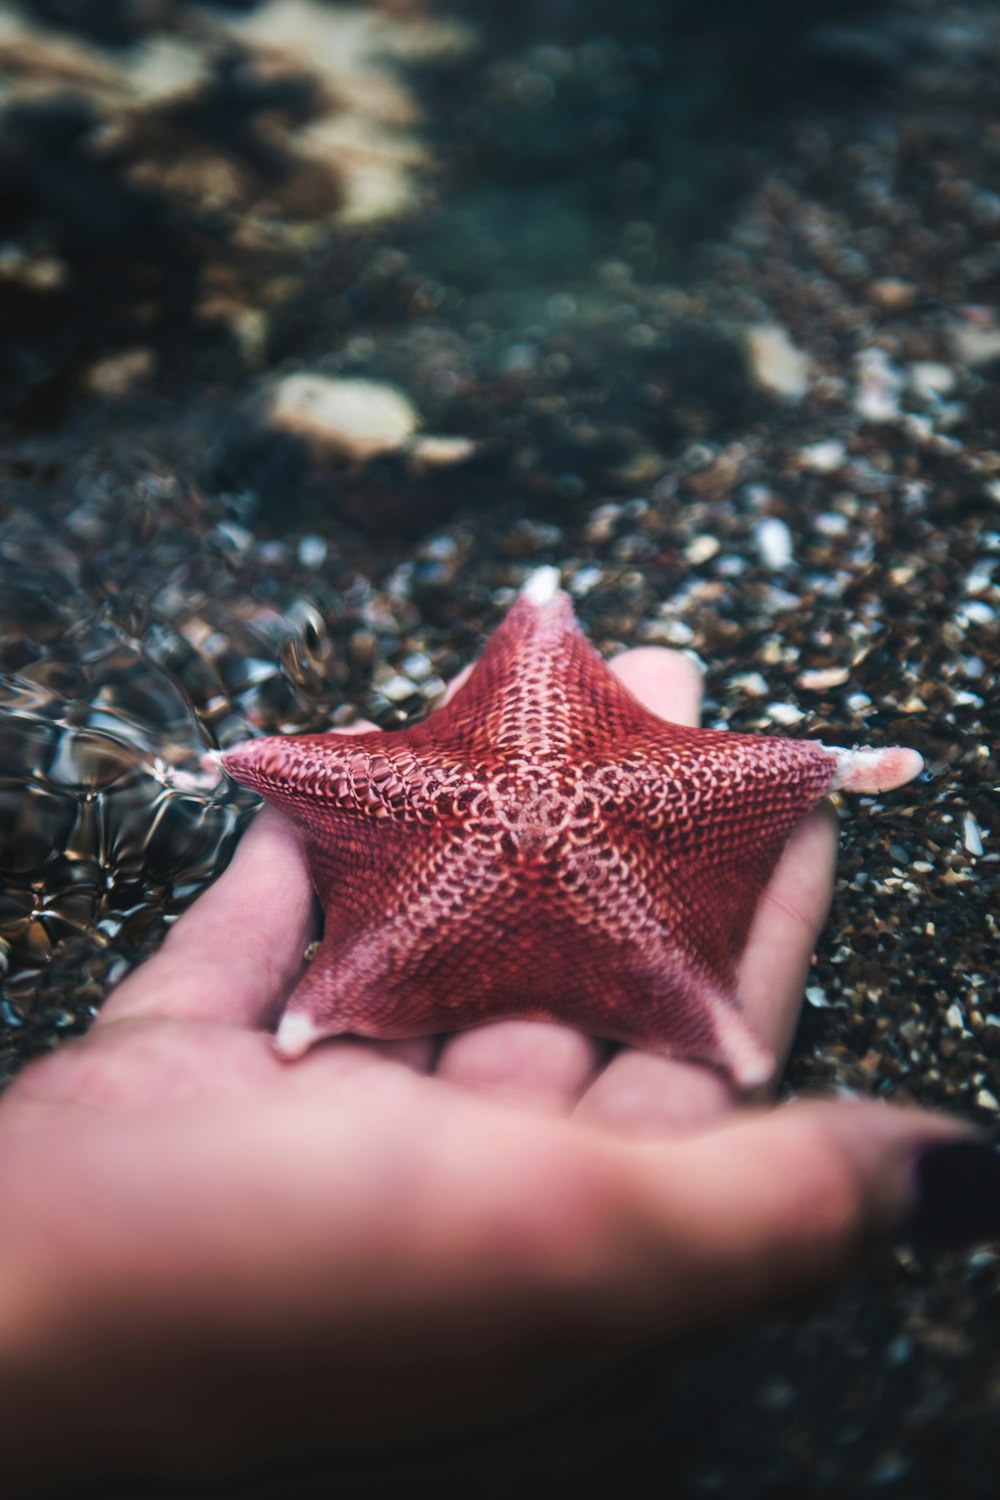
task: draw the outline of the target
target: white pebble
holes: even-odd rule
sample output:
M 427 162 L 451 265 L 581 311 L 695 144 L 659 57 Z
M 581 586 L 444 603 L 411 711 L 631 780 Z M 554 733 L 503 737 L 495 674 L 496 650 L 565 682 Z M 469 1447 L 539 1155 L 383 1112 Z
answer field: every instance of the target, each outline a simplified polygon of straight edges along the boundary
M 696 566 L 706 562 L 716 556 L 720 549 L 720 543 L 718 539 L 708 534 L 701 534 L 694 537 L 685 549 L 685 556 L 690 563 Z
M 374 684 L 379 694 L 391 703 L 396 703 L 404 701 L 417 692 L 416 685 L 409 679 L 399 674 L 390 674 L 384 681 L 378 681 Z
M 824 512 L 816 516 L 814 523 L 816 531 L 827 537 L 841 537 L 847 534 L 849 527 L 849 523 L 846 517 L 839 512 Z
M 599 567 L 587 566 L 579 569 L 569 583 L 569 590 L 575 597 L 580 597 L 586 594 L 601 581 L 602 571 Z
M 809 691 L 821 691 L 840 686 L 847 682 L 850 676 L 848 667 L 832 667 L 826 668 L 805 670 L 796 677 L 797 686 Z
M 793 545 L 791 531 L 785 521 L 777 517 L 765 517 L 758 522 L 755 528 L 755 542 L 761 561 L 765 567 L 777 570 L 788 568 L 793 561 Z
M 317 534 L 306 534 L 300 538 L 297 549 L 297 557 L 301 566 L 311 569 L 316 569 L 322 566 L 327 556 L 328 548 L 326 540 Z
M 855 407 L 858 413 L 864 420 L 879 423 L 893 421 L 898 417 L 900 396 L 903 388 L 903 379 L 901 371 L 891 363 L 883 350 L 874 345 L 860 352 L 857 358 L 858 383 Z
M 835 438 L 808 445 L 799 451 L 799 460 L 802 467 L 813 472 L 824 474 L 834 473 L 846 464 L 848 456 L 844 444 Z
M 950 331 L 950 341 L 953 354 L 962 365 L 974 369 L 992 362 L 1000 356 L 1000 330 L 995 326 L 978 321 L 964 321 L 955 322 Z
M 1000 1104 L 992 1092 L 984 1088 L 980 1088 L 975 1097 L 975 1103 L 980 1108 L 992 1111 L 996 1111 L 1000 1110 Z
M 946 396 L 955 388 L 956 376 L 951 367 L 942 363 L 930 361 L 917 361 L 909 366 L 910 383 L 916 392 L 927 399 L 933 399 Z
M 750 696 L 757 697 L 765 696 L 768 691 L 768 683 L 760 672 L 746 672 L 737 674 L 729 679 L 729 686 Z
M 767 717 L 773 722 L 785 727 L 789 727 L 799 723 L 805 716 L 804 712 L 793 704 L 774 702 L 767 705 L 765 712 Z
M 787 330 L 779 324 L 765 323 L 752 326 L 745 331 L 746 347 L 752 372 L 758 384 L 778 396 L 790 401 L 798 401 L 808 390 L 812 366 L 809 356 L 793 343 Z
M 963 841 L 965 849 L 975 858 L 983 854 L 983 843 L 981 830 L 972 812 L 967 812 L 963 819 Z
M 353 378 L 334 378 L 312 373 L 303 372 L 285 376 L 273 388 L 270 399 L 269 420 L 272 427 L 299 436 L 318 448 L 339 453 L 360 461 L 399 449 L 411 438 L 419 423 L 416 411 L 403 393 L 388 384 Z

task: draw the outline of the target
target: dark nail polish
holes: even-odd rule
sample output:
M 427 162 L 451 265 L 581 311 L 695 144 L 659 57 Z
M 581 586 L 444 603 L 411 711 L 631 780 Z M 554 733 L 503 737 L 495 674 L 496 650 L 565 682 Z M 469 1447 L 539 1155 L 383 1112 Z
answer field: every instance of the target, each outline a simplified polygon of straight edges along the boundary
M 958 1141 L 929 1147 L 918 1155 L 914 1164 L 914 1205 L 900 1236 L 937 1248 L 963 1248 L 983 1241 L 1000 1240 L 1000 1152 L 987 1144 L 974 1141 Z

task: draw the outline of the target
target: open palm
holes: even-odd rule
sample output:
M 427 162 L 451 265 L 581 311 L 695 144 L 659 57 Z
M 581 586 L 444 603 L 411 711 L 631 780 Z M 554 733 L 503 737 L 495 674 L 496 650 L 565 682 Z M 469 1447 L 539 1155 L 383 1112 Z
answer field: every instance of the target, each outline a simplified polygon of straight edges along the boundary
M 958 1134 L 955 1123 L 884 1107 L 819 1103 L 772 1111 L 736 1099 L 721 1076 L 699 1066 L 623 1049 L 611 1057 L 594 1039 L 554 1023 L 507 1021 L 448 1038 L 394 1043 L 329 1041 L 291 1065 L 275 1056 L 270 1035 L 317 922 L 307 874 L 292 827 L 270 810 L 257 816 L 228 871 L 177 924 L 158 954 L 114 991 L 90 1034 L 26 1070 L 0 1104 L 0 1198 L 6 1215 L 0 1261 L 0 1394 L 30 1432 L 35 1392 L 23 1368 L 44 1371 L 47 1411 L 62 1390 L 79 1451 L 145 1459 L 166 1452 L 182 1461 L 257 1452 L 315 1438 L 348 1444 L 494 1417 L 533 1405 L 615 1352 L 731 1317 L 836 1273 L 868 1238 L 895 1225 L 907 1209 L 907 1162 L 921 1145 Z M 797 829 L 759 909 L 742 965 L 741 994 L 751 1022 L 780 1058 L 789 1046 L 810 954 L 830 898 L 836 819 L 824 807 Z M 700 681 L 686 658 L 655 649 L 625 653 L 614 669 L 651 708 L 676 722 L 698 722 Z

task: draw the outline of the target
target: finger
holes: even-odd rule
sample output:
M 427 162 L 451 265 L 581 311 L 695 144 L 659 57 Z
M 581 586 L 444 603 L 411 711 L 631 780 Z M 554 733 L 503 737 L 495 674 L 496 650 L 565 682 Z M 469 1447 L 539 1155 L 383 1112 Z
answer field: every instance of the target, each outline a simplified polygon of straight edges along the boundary
M 475 667 L 475 663 L 469 663 L 460 670 L 448 683 L 436 707 L 442 707 L 450 701 L 469 678 Z
M 706 1066 L 628 1048 L 617 1054 L 583 1093 L 576 1107 L 577 1117 L 634 1140 L 679 1136 L 703 1127 L 707 1122 L 736 1107 L 735 1092 L 722 1074 Z
M 674 723 L 697 727 L 700 721 L 703 690 L 703 675 L 694 660 L 683 653 L 656 646 L 648 646 L 625 651 L 609 662 L 610 668 L 633 694 L 651 711 Z
M 661 1317 L 671 1330 L 734 1316 L 841 1274 L 864 1245 L 881 1236 L 900 1233 L 912 1217 L 926 1237 L 934 1206 L 917 1202 L 916 1184 L 927 1175 L 917 1165 L 927 1148 L 977 1140 L 960 1121 L 871 1102 L 817 1101 L 736 1118 L 727 1126 L 681 1143 L 643 1149 L 637 1161 L 649 1217 L 664 1251 L 650 1255 L 648 1292 L 661 1303 Z M 1000 1202 L 993 1202 L 981 1221 L 1000 1228 Z
M 456 1035 L 445 1042 L 436 1068 L 437 1076 L 480 1094 L 521 1103 L 548 1113 L 567 1112 L 598 1068 L 600 1050 L 597 1041 L 572 1028 L 555 1022 L 511 1019 L 491 1023 Z
M 756 1034 L 771 1048 L 778 1062 L 776 1077 L 780 1075 L 799 1017 L 809 965 L 831 903 L 836 859 L 838 822 L 836 811 L 826 802 L 807 816 L 794 832 L 765 891 L 755 915 L 739 970 L 739 990 L 745 1013 Z
M 826 803 L 812 813 L 795 829 L 758 908 L 740 967 L 739 988 L 743 1008 L 754 1033 L 773 1051 L 778 1063 L 775 1075 L 777 1081 L 797 1023 L 808 966 L 830 904 L 836 851 L 837 819 L 833 809 Z M 580 1116 L 634 1139 L 690 1132 L 737 1107 L 739 1100 L 725 1079 L 704 1066 L 627 1050 L 615 1057 L 584 1094 L 577 1108 Z M 772 1095 L 773 1084 L 761 1093 Z
M 346 725 L 330 730 L 330 734 L 339 734 L 348 736 L 362 734 L 378 730 L 379 726 L 372 721 L 364 719 L 359 719 Z
M 311 886 L 294 827 L 274 810 L 266 809 L 256 815 L 225 872 L 178 921 L 157 953 L 112 992 L 101 1011 L 99 1025 L 143 1015 L 209 1021 L 252 1027 L 268 1026 L 301 970 L 305 951 L 314 931 L 314 910 Z

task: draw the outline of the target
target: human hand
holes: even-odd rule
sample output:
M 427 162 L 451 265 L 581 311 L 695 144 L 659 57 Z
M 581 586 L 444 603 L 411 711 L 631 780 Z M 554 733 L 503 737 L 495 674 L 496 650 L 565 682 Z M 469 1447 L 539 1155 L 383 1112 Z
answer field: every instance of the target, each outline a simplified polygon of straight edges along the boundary
M 59 1404 L 63 1452 L 78 1472 L 85 1455 L 198 1464 L 318 1441 L 351 1445 L 493 1418 L 536 1404 L 618 1352 L 734 1318 L 835 1276 L 870 1239 L 896 1230 L 913 1210 L 916 1154 L 967 1134 L 957 1122 L 874 1104 L 814 1103 L 768 1111 L 736 1101 L 722 1077 L 701 1067 L 623 1049 L 607 1063 L 595 1041 L 556 1024 L 507 1021 L 433 1043 L 326 1042 L 292 1065 L 276 1057 L 268 1035 L 298 974 L 314 922 L 312 895 L 294 831 L 272 811 L 257 816 L 230 868 L 178 923 L 157 955 L 112 994 L 90 1034 L 26 1070 L 0 1103 L 0 1397 L 30 1465 L 32 1423 Z M 823 809 L 797 830 L 762 902 L 743 961 L 740 990 L 755 1029 L 781 1056 L 794 1026 L 805 970 L 829 897 L 834 849 L 833 818 Z M 654 649 L 624 654 L 615 668 L 647 705 L 676 721 L 697 722 L 699 682 L 686 659 Z M 984 1148 L 958 1147 L 983 1173 Z M 989 1218 L 964 1228 L 1000 1230 Z

